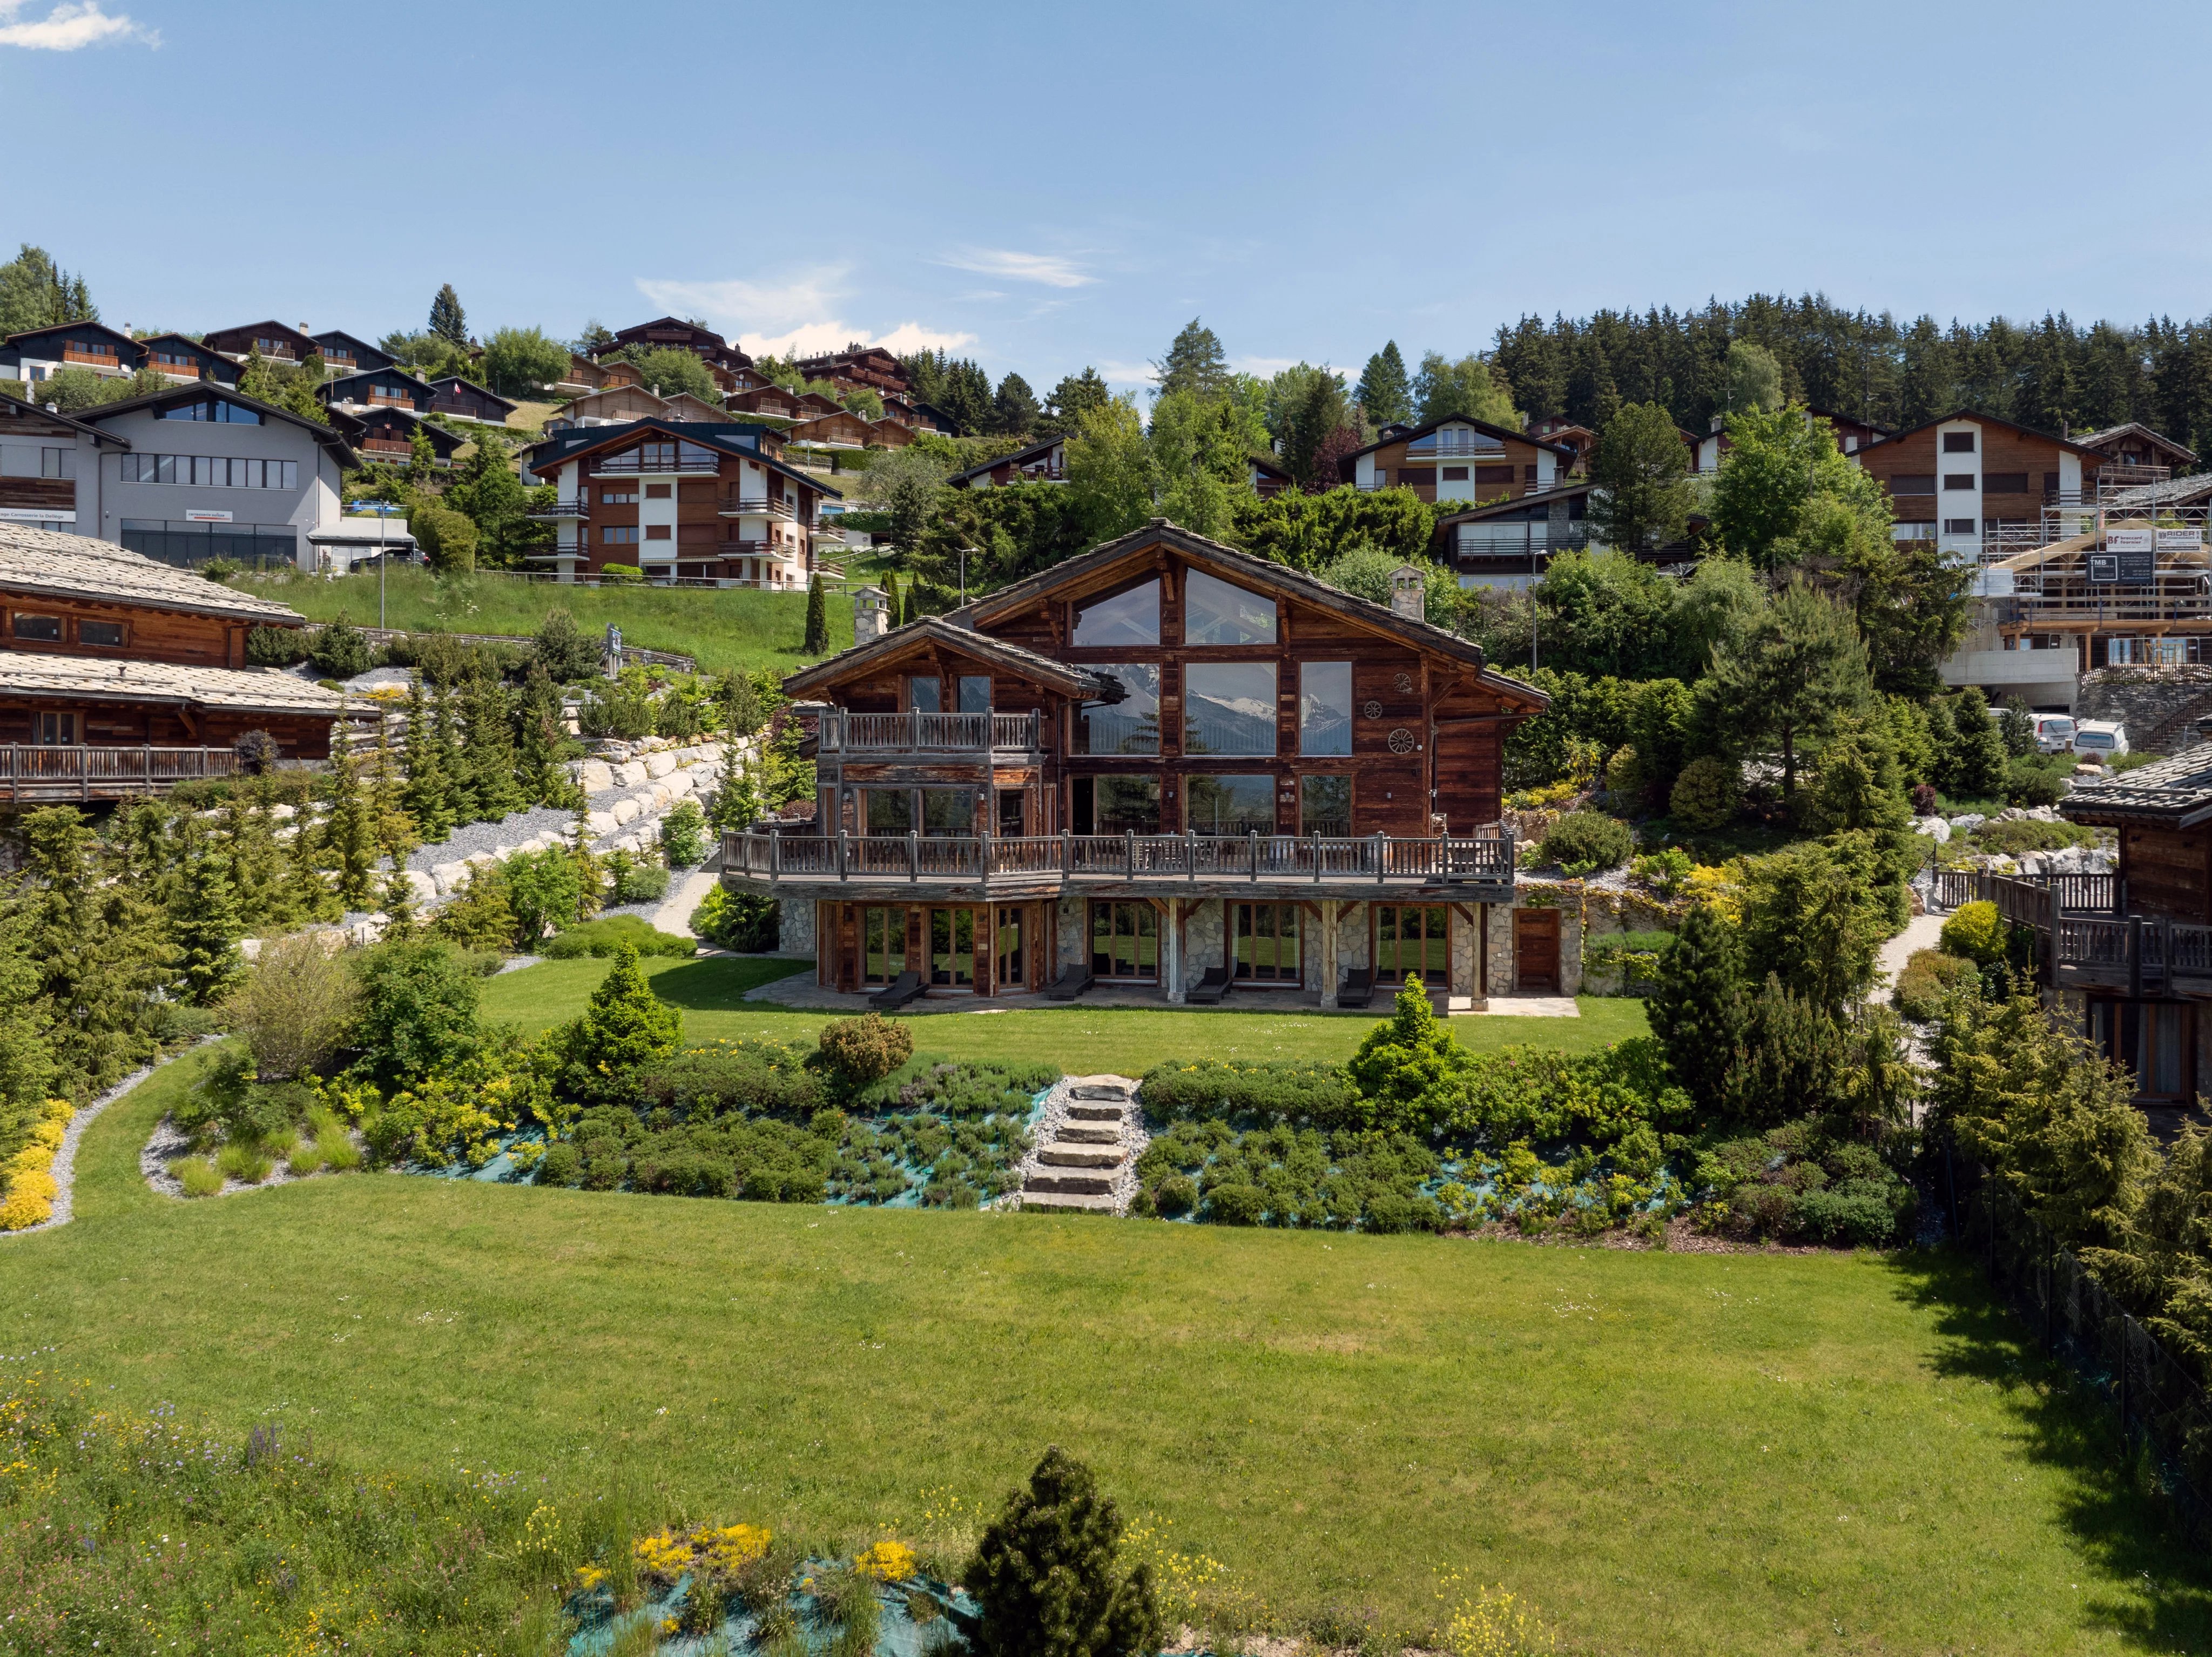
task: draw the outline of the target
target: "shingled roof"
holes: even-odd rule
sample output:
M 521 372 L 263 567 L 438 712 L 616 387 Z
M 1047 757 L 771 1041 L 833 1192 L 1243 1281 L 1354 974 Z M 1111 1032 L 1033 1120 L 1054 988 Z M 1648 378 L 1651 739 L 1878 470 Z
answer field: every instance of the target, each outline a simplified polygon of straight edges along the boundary
M 2060 813 L 2070 821 L 2104 826 L 2133 824 L 2185 830 L 2212 819 L 2212 745 L 2201 744 L 2178 754 L 2157 760 L 2107 780 L 2078 783 L 2059 805 Z
M 181 705 L 199 709 L 339 717 L 347 706 L 344 696 L 279 669 L 230 669 L 184 666 L 136 661 L 117 661 L 15 651 L 0 651 L 0 696 L 31 693 L 89 701 Z
M 238 618 L 268 625 L 305 625 L 305 618 L 285 605 L 243 592 L 97 539 L 0 521 L 0 590 L 82 599 L 205 615 Z

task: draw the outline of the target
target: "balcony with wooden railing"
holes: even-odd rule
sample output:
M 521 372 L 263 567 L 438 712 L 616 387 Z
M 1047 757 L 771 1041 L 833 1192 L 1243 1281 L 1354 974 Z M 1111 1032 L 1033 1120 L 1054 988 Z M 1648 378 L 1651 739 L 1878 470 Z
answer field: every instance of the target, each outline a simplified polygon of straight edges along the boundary
M 793 503 L 786 500 L 744 496 L 733 494 L 726 497 L 718 509 L 719 516 L 762 516 L 788 521 L 795 521 L 799 516 Z
M 239 755 L 231 748 L 155 746 L 42 746 L 9 744 L 0 747 L 0 798 L 11 804 L 65 801 L 110 800 L 159 792 L 185 782 L 239 774 Z
M 989 836 L 801 834 L 755 831 L 724 836 L 722 862 L 726 881 L 880 888 L 954 887 L 1048 896 L 1063 891 L 1126 887 L 1190 894 L 1265 887 L 1290 892 L 1357 898 L 1433 887 L 1472 901 L 1510 901 L 1515 877 L 1516 842 L 1510 829 L 1485 835 L 1437 838 L 1164 834 L 1075 835 L 1008 838 Z
M 915 710 L 895 713 L 866 713 L 831 708 L 820 712 L 817 733 L 807 746 L 818 755 L 872 758 L 986 752 L 1033 755 L 1042 747 L 1045 718 L 1041 711 L 934 713 Z

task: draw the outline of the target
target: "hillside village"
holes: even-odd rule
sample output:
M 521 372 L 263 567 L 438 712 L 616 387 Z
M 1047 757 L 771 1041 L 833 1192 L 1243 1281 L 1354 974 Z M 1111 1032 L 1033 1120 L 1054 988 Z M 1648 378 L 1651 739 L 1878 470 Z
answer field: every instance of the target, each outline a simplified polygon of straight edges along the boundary
M 1290 1473 L 1361 1362 L 1407 1364 L 1394 1472 L 1343 1449 L 1347 1489 L 1407 1534 L 1352 1524 L 1362 1555 L 1456 1549 L 1528 1446 L 1459 1453 L 1449 1435 L 1544 1397 L 1593 1438 L 1528 1479 L 1543 1524 L 1575 1529 L 1598 1467 L 1684 1465 L 1707 1508 L 1787 1478 L 1881 1524 L 1880 1558 L 1983 1524 L 2044 1453 L 2012 1442 L 2022 1374 L 2164 1580 L 2185 1575 L 2211 1496 L 2212 1251 L 2200 1224 L 2212 1066 L 2212 469 L 2202 329 L 1898 326 L 1806 298 L 1502 326 L 1488 346 L 1246 375 L 1194 317 L 1132 394 L 1073 364 L 1048 392 L 939 350 L 757 356 L 695 317 L 582 332 L 479 327 L 447 284 L 417 330 L 263 321 L 185 332 L 107 321 L 88 283 L 27 246 L 0 286 L 0 1305 L 85 1265 L 79 1311 L 185 1353 L 162 1381 L 220 1416 L 230 1312 L 185 1285 L 147 1313 L 104 1284 L 147 1248 L 213 1284 L 234 1250 L 407 1308 L 434 1357 L 346 1310 L 288 1383 L 377 1457 L 406 1459 L 427 1362 L 516 1390 L 513 1415 L 448 1400 L 452 1466 L 529 1465 L 533 1483 L 425 1484 L 392 1580 L 443 1569 L 450 1627 L 514 1650 L 1073 1652 L 1619 1649 L 1577 1574 L 1492 1588 L 1363 1562 L 1359 1599 L 1309 1538 L 1280 1567 L 1190 1483 Z M 207 1477 L 269 1477 L 267 1585 L 310 1575 L 363 1650 L 415 1616 L 330 1539 L 331 1480 L 301 1416 Z M 102 1490 L 137 1541 L 178 1497 L 83 1453 L 29 1495 L 3 1476 L 109 1417 L 27 1387 L 0 1410 L 0 1563 L 51 1501 L 87 1537 Z M 800 1394 L 823 1394 L 826 1435 L 972 1493 L 983 1445 L 1018 1439 L 1029 1484 L 992 1514 L 763 1471 L 824 1451 Z M 620 1496 L 550 1461 L 540 1364 L 660 1460 Z M 76 1562 L 42 1553 L 18 1574 L 47 1641 L 0 1650 L 91 1649 L 92 1593 Z M 1601 1395 L 1650 1385 L 1733 1423 L 1657 1448 Z M 1415 1284 L 1408 1307 L 1301 1325 L 1293 1277 Z M 1039 1643 L 1029 1582 L 1054 1566 L 1096 1616 L 1089 1642 Z M 1087 1425 L 1099 1354 L 1161 1388 L 1162 1415 Z M 779 1379 L 689 1367 L 786 1280 L 805 1285 L 744 1337 Z M 1762 1368 L 1865 1407 L 1791 1403 L 1807 1435 L 1777 1473 Z M 2002 1385 L 1925 1360 L 1894 1308 L 1913 1296 Z M 1310 1387 L 1260 1433 L 1206 1398 L 1268 1398 L 1255 1352 Z M 1970 1589 L 1945 1577 L 1887 1624 L 1929 1648 Z M 698 1431 L 625 1415 L 642 1351 Z M 1971 1465 L 1944 1472 L 1925 1423 L 1972 1412 Z M 842 1391 L 931 1424 L 919 1459 Z M 242 1562 L 241 1505 L 190 1521 Z M 1462 1328 L 1470 1306 L 1537 1319 L 1510 1337 Z M 406 1432 L 362 1419 L 374 1388 L 406 1395 Z M 825 1380 L 827 1343 L 897 1380 Z M 503 1309 L 460 1280 L 525 1264 Z M 1626 1583 L 1635 1524 L 1589 1556 Z M 1509 1381 L 1478 1352 L 1525 1340 Z

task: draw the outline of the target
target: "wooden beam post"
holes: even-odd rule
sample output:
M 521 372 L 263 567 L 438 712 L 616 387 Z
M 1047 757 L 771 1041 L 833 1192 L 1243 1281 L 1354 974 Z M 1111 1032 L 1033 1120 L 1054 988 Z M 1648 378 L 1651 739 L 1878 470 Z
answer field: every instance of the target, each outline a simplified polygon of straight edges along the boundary
M 1338 995 L 1340 943 L 1339 930 L 1339 901 L 1334 899 L 1323 899 L 1322 903 L 1321 976 L 1320 1006 L 1325 1009 L 1334 1009 L 1339 1006 Z
M 1166 913 L 1161 941 L 1162 974 L 1166 989 L 1166 1000 L 1174 1005 L 1185 1002 L 1181 928 L 1182 899 L 1171 896 L 1165 899 Z

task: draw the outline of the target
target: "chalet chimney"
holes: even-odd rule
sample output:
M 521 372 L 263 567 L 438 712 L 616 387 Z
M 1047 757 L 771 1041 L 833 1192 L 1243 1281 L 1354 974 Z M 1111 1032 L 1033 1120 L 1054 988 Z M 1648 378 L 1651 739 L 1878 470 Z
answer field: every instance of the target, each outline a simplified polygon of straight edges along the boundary
M 854 637 L 856 645 L 884 636 L 890 630 L 888 597 L 881 588 L 871 586 L 860 588 L 853 594 L 854 614 Z
M 1402 565 L 1394 571 L 1391 579 L 1391 606 L 1397 614 L 1415 620 L 1425 619 L 1425 576 L 1421 570 L 1409 564 Z

